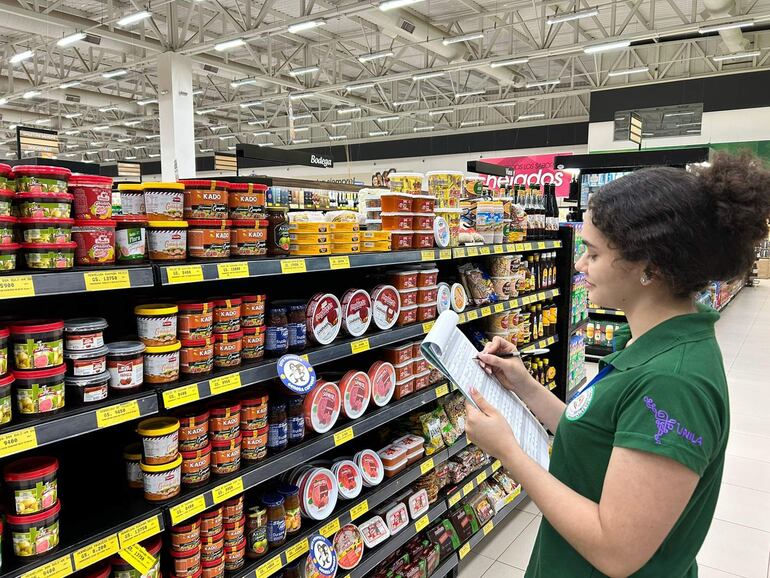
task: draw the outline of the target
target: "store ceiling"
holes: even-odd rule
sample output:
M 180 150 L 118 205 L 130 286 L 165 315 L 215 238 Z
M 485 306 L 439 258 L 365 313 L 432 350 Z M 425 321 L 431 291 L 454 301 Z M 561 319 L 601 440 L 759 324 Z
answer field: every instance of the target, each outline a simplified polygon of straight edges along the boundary
M 0 61 L 0 95 L 9 101 L 1 107 L 0 158 L 13 147 L 11 126 L 21 123 L 59 130 L 68 158 L 107 161 L 131 157 L 146 158 L 158 155 L 157 55 L 172 49 L 194 60 L 196 151 L 225 150 L 239 142 L 304 147 L 445 133 L 472 132 L 512 126 L 587 120 L 591 90 L 770 68 L 770 0 L 641 0 L 552 2 L 537 0 L 429 0 L 383 11 L 380 1 L 352 2 L 345 0 L 156 0 L 150 2 L 111 0 L 0 0 L 0 29 L 5 45 Z M 62 47 L 56 42 L 79 31 L 88 35 Z M 121 25 L 120 20 L 145 10 L 149 15 Z M 733 25 L 733 29 L 711 32 L 703 27 Z M 29 50 L 33 55 L 12 64 L 13 57 Z M 231 41 L 238 45 L 223 50 L 221 44 Z M 606 43 L 622 43 L 605 52 Z

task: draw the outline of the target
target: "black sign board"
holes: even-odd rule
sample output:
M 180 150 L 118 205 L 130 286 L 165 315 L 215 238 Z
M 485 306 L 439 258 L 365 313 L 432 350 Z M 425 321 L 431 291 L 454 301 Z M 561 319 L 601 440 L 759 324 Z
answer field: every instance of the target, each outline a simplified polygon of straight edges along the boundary
M 24 153 L 30 152 L 34 152 L 36 157 L 43 158 L 52 158 L 59 153 L 59 141 L 57 131 L 21 126 L 17 126 L 16 130 L 17 142 L 17 159 L 24 159 Z
M 282 149 L 271 147 L 264 147 L 248 144 L 238 144 L 236 150 L 236 154 L 239 159 L 250 159 L 262 161 L 268 161 L 280 165 L 298 165 L 325 168 L 330 168 L 334 166 L 334 160 L 330 155 L 304 150 L 294 150 Z M 243 168 L 245 165 L 239 162 L 239 167 Z
M 513 176 L 513 169 L 510 167 L 479 161 L 467 161 L 467 171 L 480 174 L 490 175 L 503 177 L 508 176 Z

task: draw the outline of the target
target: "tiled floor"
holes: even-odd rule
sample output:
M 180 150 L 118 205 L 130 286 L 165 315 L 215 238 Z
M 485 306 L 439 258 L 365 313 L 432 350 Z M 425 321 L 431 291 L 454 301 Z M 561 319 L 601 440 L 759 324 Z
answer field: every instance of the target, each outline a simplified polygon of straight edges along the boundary
M 717 325 L 717 331 L 730 386 L 732 426 L 721 493 L 710 532 L 698 556 L 701 578 L 770 578 L 770 378 L 770 282 L 765 281 L 758 287 L 744 289 L 726 309 Z M 520 578 L 524 575 L 541 519 L 540 511 L 527 500 L 463 561 L 460 568 L 460 578 Z M 588 364 L 589 380 L 596 371 L 596 364 Z

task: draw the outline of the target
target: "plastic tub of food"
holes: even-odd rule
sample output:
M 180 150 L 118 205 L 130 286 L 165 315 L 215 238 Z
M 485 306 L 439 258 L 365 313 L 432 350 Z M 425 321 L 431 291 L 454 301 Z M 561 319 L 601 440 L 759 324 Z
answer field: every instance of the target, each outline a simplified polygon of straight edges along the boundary
M 17 371 L 13 373 L 15 381 L 14 386 L 17 409 L 21 415 L 34 415 L 52 413 L 64 407 L 65 403 L 65 390 L 64 377 L 67 368 L 63 365 L 45 369 L 26 371 Z
M 203 484 L 210 478 L 211 450 L 211 443 L 206 443 L 203 448 L 194 450 L 180 452 L 182 457 L 181 478 L 181 483 L 186 487 L 194 487 Z
M 179 338 L 183 340 L 197 340 L 211 338 L 213 330 L 213 317 L 214 301 L 183 301 L 178 303 L 177 329 Z
M 414 390 L 417 391 L 427 388 L 431 383 L 430 376 L 431 372 L 429 368 L 428 370 L 422 372 L 414 375 Z
M 408 434 L 392 442 L 395 444 L 403 446 L 406 450 L 406 455 L 410 465 L 420 458 L 415 456 L 421 456 L 424 452 L 424 445 L 425 441 L 422 436 L 412 434 Z
M 9 328 L 0 327 L 0 378 L 8 372 L 8 347 L 10 332 Z
M 57 193 L 49 193 L 17 192 L 14 198 L 17 205 L 18 216 L 22 218 L 70 218 L 73 200 L 73 196 L 65 192 Z
M 348 459 L 344 459 L 334 463 L 331 469 L 337 480 L 339 497 L 346 500 L 355 499 L 361 492 L 363 487 L 363 483 L 360 470 L 354 462 Z
M 371 298 L 368 292 L 362 289 L 350 289 L 343 294 L 341 306 L 342 310 L 342 326 L 346 333 L 354 337 L 358 337 L 364 334 L 370 325 L 372 314 L 372 303 Z
M 177 305 L 171 304 L 156 303 L 137 306 L 133 309 L 137 320 L 137 330 L 139 338 L 146 346 L 161 346 L 174 343 L 177 339 L 177 315 L 179 310 Z
M 384 467 L 378 453 L 370 449 L 364 449 L 355 454 L 353 460 L 360 470 L 364 486 L 369 487 L 373 487 L 378 485 L 384 480 Z
M 405 504 L 400 502 L 387 510 L 385 514 L 385 520 L 391 535 L 392 536 L 396 534 L 408 525 L 409 521 L 409 517 L 408 510 Z
M 437 317 L 437 311 L 436 302 L 418 305 L 417 320 L 421 322 L 433 320 Z
M 180 360 L 179 368 L 181 373 L 186 375 L 195 374 L 204 374 L 209 372 L 213 369 L 214 346 L 213 338 L 212 337 L 197 339 L 181 339 Z
M 409 193 L 415 195 L 421 194 L 425 175 L 421 173 L 403 172 L 394 172 L 389 174 L 389 187 L 391 191 Z
M 435 304 L 438 298 L 438 285 L 426 287 L 419 287 L 417 295 L 417 300 L 416 304 L 421 305 L 431 304 Z
M 238 256 L 262 256 L 266 254 L 267 250 L 266 246 L 268 221 L 263 219 L 262 220 L 248 219 L 234 219 L 232 223 L 230 243 L 230 249 L 231 255 Z
M 8 184 L 3 183 L 4 177 L 0 176 L 0 216 L 11 216 L 11 209 L 14 196 L 14 192 L 5 188 Z
M 390 235 L 387 241 L 362 241 L 360 244 L 360 248 L 361 252 L 386 252 L 391 250 Z
M 367 372 L 352 370 L 344 374 L 339 384 L 339 388 L 342 399 L 342 411 L 344 415 L 350 419 L 356 419 L 362 416 L 365 412 L 368 406 L 371 396 L 371 382 Z
M 330 516 L 336 506 L 338 495 L 338 488 L 334 474 L 326 468 L 315 468 L 302 478 L 299 485 L 300 491 L 300 503 L 302 511 L 312 520 L 322 520 Z
M 16 267 L 16 256 L 21 246 L 21 245 L 14 243 L 10 244 L 0 245 L 0 271 L 13 271 Z
M 340 529 L 334 536 L 333 543 L 337 558 L 339 568 L 346 570 L 351 570 L 357 566 L 362 560 L 364 551 L 364 544 L 362 535 L 358 528 L 353 524 L 347 524 Z
M 512 283 L 514 283 L 514 277 L 510 276 L 506 276 L 504 277 L 491 277 L 491 280 L 494 291 L 500 300 L 508 300 L 510 296 Z
M 412 196 L 412 205 L 410 210 L 414 213 L 433 213 L 435 206 L 435 198 L 433 195 L 425 194 L 421 194 Z
M 407 307 L 401 307 L 397 323 L 399 327 L 411 324 L 416 322 L 418 317 L 418 306 L 414 305 Z
M 414 392 L 414 379 L 411 375 L 403 380 L 395 382 L 394 398 L 398 400 L 401 399 Z
M 184 192 L 185 186 L 183 183 L 171 182 L 166 183 L 158 182 L 149 182 L 143 184 L 145 208 L 147 218 L 151 221 L 182 221 L 184 212 Z
M 136 431 L 141 436 L 143 445 L 143 462 L 149 465 L 160 465 L 169 463 L 175 460 L 178 454 L 180 421 L 173 417 L 153 417 L 139 422 Z
M 232 333 L 240 331 L 241 327 L 240 324 L 242 304 L 242 299 L 239 297 L 231 298 L 218 298 L 213 300 L 214 305 L 213 316 L 213 333 Z
M 330 241 L 333 245 L 338 244 L 359 244 L 361 240 L 360 233 L 356 232 L 349 233 L 346 232 L 342 233 L 332 233 L 330 236 Z
M 314 245 L 304 245 L 290 244 L 289 249 L 290 254 L 301 256 L 314 256 L 327 255 L 332 253 L 332 244 Z
M 144 352 L 146 348 L 143 343 L 132 341 L 122 341 L 108 344 L 107 367 L 110 374 L 110 388 L 123 392 L 135 390 L 142 386 L 144 379 Z
M 308 304 L 306 312 L 306 324 L 308 335 L 317 343 L 321 345 L 329 345 L 338 335 L 342 325 L 342 307 L 337 297 L 330 293 L 316 293 L 311 299 Z
M 226 506 L 223 509 L 223 518 L 225 534 L 225 545 L 235 545 L 239 543 L 244 536 L 245 528 L 245 517 L 243 517 L 242 501 L 241 503 L 240 514 L 233 516 L 231 513 L 228 517 L 228 511 L 232 511 L 234 508 Z
M 260 219 L 264 218 L 265 212 L 265 197 L 268 187 L 264 185 L 252 183 L 228 183 L 228 202 L 230 219 Z
M 51 508 L 33 515 L 6 515 L 6 521 L 8 528 L 8 536 L 12 545 L 14 554 L 23 559 L 42 556 L 55 549 L 59 543 L 59 519 L 61 504 L 58 500 Z
M 407 230 L 403 231 L 391 231 L 391 250 L 405 250 L 412 249 L 414 245 L 414 234 L 412 230 Z
M 170 540 L 171 550 L 176 551 L 184 551 L 194 547 L 200 545 L 201 531 L 201 518 L 198 516 L 187 522 L 170 527 Z
M 144 461 L 140 464 L 143 474 L 144 498 L 150 501 L 165 501 L 179 494 L 181 490 L 181 474 L 182 456 L 178 453 L 176 459 L 168 463 L 160 465 L 152 465 L 144 463 Z
M 7 245 L 13 243 L 14 235 L 14 227 L 17 222 L 16 217 L 8 216 L 0 216 L 0 245 Z M 69 241 L 69 239 L 65 239 L 63 242 Z
M 223 532 L 223 508 L 221 506 L 206 511 L 201 515 L 200 538 L 213 537 Z
M 147 238 L 148 253 L 151 260 L 164 261 L 174 261 L 185 260 L 187 253 L 187 237 L 185 229 L 189 226 L 185 221 L 148 221 Z
M 171 554 L 173 570 L 173 576 L 176 578 L 198 578 L 201 573 L 201 545 L 182 551 L 172 550 Z
M 123 456 L 125 463 L 127 484 L 130 489 L 143 489 L 143 474 L 140 465 L 142 456 L 141 453 L 141 445 L 138 443 L 132 443 L 124 448 Z
M 110 378 L 110 373 L 106 370 L 101 373 L 92 375 L 82 376 L 69 376 L 65 377 L 65 386 L 67 393 L 67 398 L 81 404 L 88 404 L 106 399 L 108 395 L 108 389 Z
M 432 239 L 433 237 L 433 225 L 435 216 L 431 213 L 413 213 L 412 224 L 413 222 L 413 229 L 418 232 L 425 233 L 430 233 Z
M 41 243 L 54 244 L 67 243 L 72 240 L 71 234 L 74 220 L 65 218 L 20 218 L 17 223 L 17 227 L 20 233 L 20 240 L 25 243 Z M 14 223 L 16 219 L 12 217 L 0 217 L 0 228 L 6 219 L 12 219 Z
M 289 228 L 290 234 L 301 234 L 324 235 L 330 235 L 331 231 L 331 223 L 324 221 L 294 221 L 289 224 Z
M 99 317 L 91 318 L 79 318 L 67 320 L 64 324 L 64 347 L 69 353 L 101 348 L 104 347 L 103 331 L 108 327 L 106 319 Z
M 71 176 L 68 183 L 68 192 L 74 196 L 74 215 L 76 219 L 110 219 L 112 215 L 112 177 L 92 175 L 76 175 Z
M 265 326 L 257 327 L 243 327 L 242 331 L 243 335 L 241 355 L 242 360 L 251 361 L 262 359 L 264 357 L 265 343 Z
M 430 248 L 434 247 L 434 235 L 433 231 L 421 231 L 417 230 L 413 232 L 412 243 L 414 249 L 423 249 Z
M 397 231 L 409 231 L 413 230 L 413 213 L 409 212 L 394 212 L 392 213 L 386 212 L 381 213 L 382 229 L 385 230 L 391 231 L 392 234 Z
M 317 433 L 324 433 L 333 428 L 339 416 L 341 408 L 341 397 L 340 390 L 337 385 L 329 381 L 319 380 L 317 384 L 305 397 L 303 404 L 303 408 L 305 419 L 305 424 L 308 429 Z
M 446 283 L 439 283 L 437 287 L 437 294 L 436 298 L 438 315 L 439 314 L 451 308 L 451 290 L 450 286 Z
M 225 565 L 224 552 L 221 557 L 206 561 L 201 561 L 201 573 L 200 578 L 223 578 L 225 575 Z
M 371 384 L 372 400 L 376 406 L 381 407 L 387 404 L 393 396 L 396 384 L 396 373 L 394 365 L 388 362 L 376 361 L 369 369 L 368 374 Z
M 179 181 L 184 184 L 184 206 L 183 211 L 185 219 L 228 219 L 228 183 L 214 180 L 183 180 Z
M 380 195 L 381 203 L 381 211 L 388 213 L 408 213 L 412 211 L 413 201 L 413 194 L 397 192 L 384 192 Z
M 416 375 L 425 371 L 430 371 L 430 365 L 428 361 L 421 355 L 412 360 L 413 368 L 413 374 Z
M 57 475 L 59 463 L 56 457 L 40 456 L 19 459 L 6 465 L 3 471 L 3 477 L 6 501 L 12 514 L 25 516 L 46 510 L 57 504 L 58 496 Z
M 241 434 L 242 436 L 241 456 L 243 460 L 251 462 L 259 461 L 263 459 L 267 456 L 268 426 L 255 430 L 242 430 Z
M 74 242 L 55 244 L 35 243 L 22 243 L 21 246 L 24 254 L 26 266 L 31 269 L 58 270 L 71 269 L 74 265 L 77 244 Z
M 19 193 L 27 192 L 36 193 L 62 193 L 67 191 L 67 184 L 72 175 L 71 170 L 63 167 L 40 165 L 18 165 L 12 168 L 12 173 L 15 179 L 15 190 Z
M 331 243 L 331 254 L 341 254 L 360 253 L 360 243 Z
M 210 407 L 209 432 L 209 437 L 213 440 L 231 440 L 238 436 L 240 429 L 240 416 L 241 406 L 239 402 L 232 400 L 222 400 Z
M 238 544 L 230 546 L 226 545 L 224 551 L 224 556 L 225 570 L 228 572 L 233 572 L 242 568 L 245 563 L 245 555 L 247 542 L 244 536 Z
M 225 531 L 229 530 L 227 524 L 235 522 L 238 522 L 241 527 L 240 530 L 240 534 L 242 537 L 245 523 L 244 510 L 244 495 L 242 494 L 230 499 L 224 502 L 222 508 L 223 522 L 225 525 Z
M 331 243 L 331 234 L 325 233 L 315 234 L 317 233 L 290 233 L 289 236 L 291 244 L 298 245 L 325 245 Z
M 413 363 L 411 359 L 407 361 L 399 364 L 394 365 L 395 373 L 397 382 L 407 379 L 413 375 Z
M 243 438 L 239 435 L 233 439 L 227 440 L 217 440 L 211 442 L 212 449 L 211 452 L 211 471 L 216 475 L 224 475 L 240 470 L 241 446 Z
M 11 387 L 15 380 L 12 374 L 10 374 L 0 378 L 0 425 L 2 425 L 10 422 L 12 418 L 12 402 Z
M 116 259 L 118 263 L 132 264 L 141 263 L 145 261 L 147 257 L 147 222 L 145 218 L 141 216 L 125 215 L 117 215 L 113 218 L 116 223 L 115 238 L 115 247 Z
M 240 429 L 243 431 L 254 431 L 263 428 L 267 426 L 269 394 L 263 389 L 259 388 L 241 399 L 240 422 Z
M 394 365 L 410 361 L 413 357 L 412 352 L 412 343 L 407 343 L 383 348 L 384 359 Z
M 192 451 L 204 448 L 208 442 L 208 423 L 210 415 L 207 410 L 200 410 L 181 414 L 178 418 L 180 423 L 179 436 L 178 435 L 180 451 Z
M 230 256 L 231 228 L 232 220 L 204 219 L 188 220 L 187 243 L 187 250 L 190 257 L 196 259 L 223 259 Z
M 394 286 L 382 284 L 375 287 L 371 292 L 373 313 L 372 318 L 376 327 L 383 330 L 392 328 L 396 323 L 398 319 L 401 307 L 400 295 Z
M 38 320 L 20 323 L 10 326 L 10 344 L 13 352 L 15 368 L 19 370 L 42 369 L 60 366 L 63 362 L 63 343 L 64 321 Z
M 265 311 L 266 295 L 247 294 L 245 295 L 240 295 L 241 301 L 241 327 L 256 327 L 263 326 L 265 322 Z
M 390 534 L 386 523 L 380 516 L 376 516 L 359 525 L 359 529 L 362 535 L 366 548 L 374 548 L 389 538 Z
M 388 468 L 392 468 L 406 461 L 406 448 L 400 445 L 391 444 L 378 451 L 378 454 L 387 472 Z
M 453 310 L 458 313 L 464 311 L 468 303 L 467 295 L 463 286 L 459 283 L 454 283 L 451 287 L 451 305 Z
M 234 367 L 241 364 L 241 353 L 243 345 L 243 331 L 239 331 L 231 333 L 214 333 L 213 358 L 214 367 L 221 368 Z
M 412 519 L 416 519 L 425 514 L 428 510 L 430 506 L 427 490 L 423 488 L 411 495 L 408 499 L 408 505 Z
M 419 270 L 417 269 L 407 269 L 409 270 L 395 271 L 388 272 L 387 278 L 388 282 L 400 291 L 405 290 L 413 289 L 417 287 Z

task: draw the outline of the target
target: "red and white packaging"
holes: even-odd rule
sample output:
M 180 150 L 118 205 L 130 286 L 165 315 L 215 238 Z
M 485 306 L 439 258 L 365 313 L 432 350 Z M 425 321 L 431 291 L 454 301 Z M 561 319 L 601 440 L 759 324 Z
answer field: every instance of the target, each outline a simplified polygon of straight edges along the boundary
M 413 520 L 418 518 L 428 511 L 429 507 L 429 497 L 426 489 L 422 489 L 412 494 L 408 499 L 408 503 L 410 514 Z
M 388 510 L 385 515 L 385 520 L 392 537 L 409 524 L 409 514 L 406 505 L 402 503 L 399 503 Z
M 395 390 L 396 382 L 396 371 L 393 365 L 389 362 L 377 361 L 371 367 L 368 372 L 371 384 L 372 401 L 379 407 L 386 405 L 392 397 Z
M 356 463 L 350 460 L 342 460 L 333 464 L 332 471 L 335 475 L 337 480 L 339 497 L 347 500 L 356 498 L 360 493 L 363 487 L 363 481 L 361 472 Z
M 337 297 L 329 293 L 316 293 L 309 302 L 306 311 L 306 324 L 308 335 L 317 343 L 321 345 L 329 345 L 338 335 L 342 325 L 342 312 L 341 305 Z
M 359 529 L 363 537 L 364 543 L 367 548 L 373 548 L 388 539 L 390 535 L 387 525 L 383 519 L 379 516 L 376 516 L 359 525 Z
M 401 303 L 399 294 L 395 287 L 391 285 L 378 285 L 372 291 L 371 295 L 372 299 L 373 321 L 378 328 L 383 330 L 392 328 L 397 322 L 401 308 Z
M 372 388 L 370 379 L 367 373 L 360 371 L 350 370 L 340 379 L 339 388 L 342 400 L 342 411 L 344 415 L 351 419 L 356 419 L 362 416 L 368 407 Z
M 307 428 L 318 433 L 324 433 L 330 430 L 335 424 L 339 416 L 341 405 L 341 398 L 340 391 L 336 384 L 323 380 L 319 380 L 317 384 L 306 396 L 303 403 L 305 422 Z
M 368 329 L 372 319 L 372 300 L 368 292 L 362 289 L 350 289 L 343 294 L 341 307 L 343 312 L 342 319 L 342 327 L 350 336 L 357 337 L 363 335 Z
M 306 473 L 300 480 L 301 510 L 310 518 L 314 520 L 323 520 L 331 514 L 336 506 L 338 495 L 336 479 L 333 473 L 325 468 L 314 468 Z
M 359 468 L 364 486 L 368 487 L 372 487 L 380 484 L 384 477 L 384 467 L 378 453 L 370 449 L 365 449 L 356 453 L 353 460 Z

